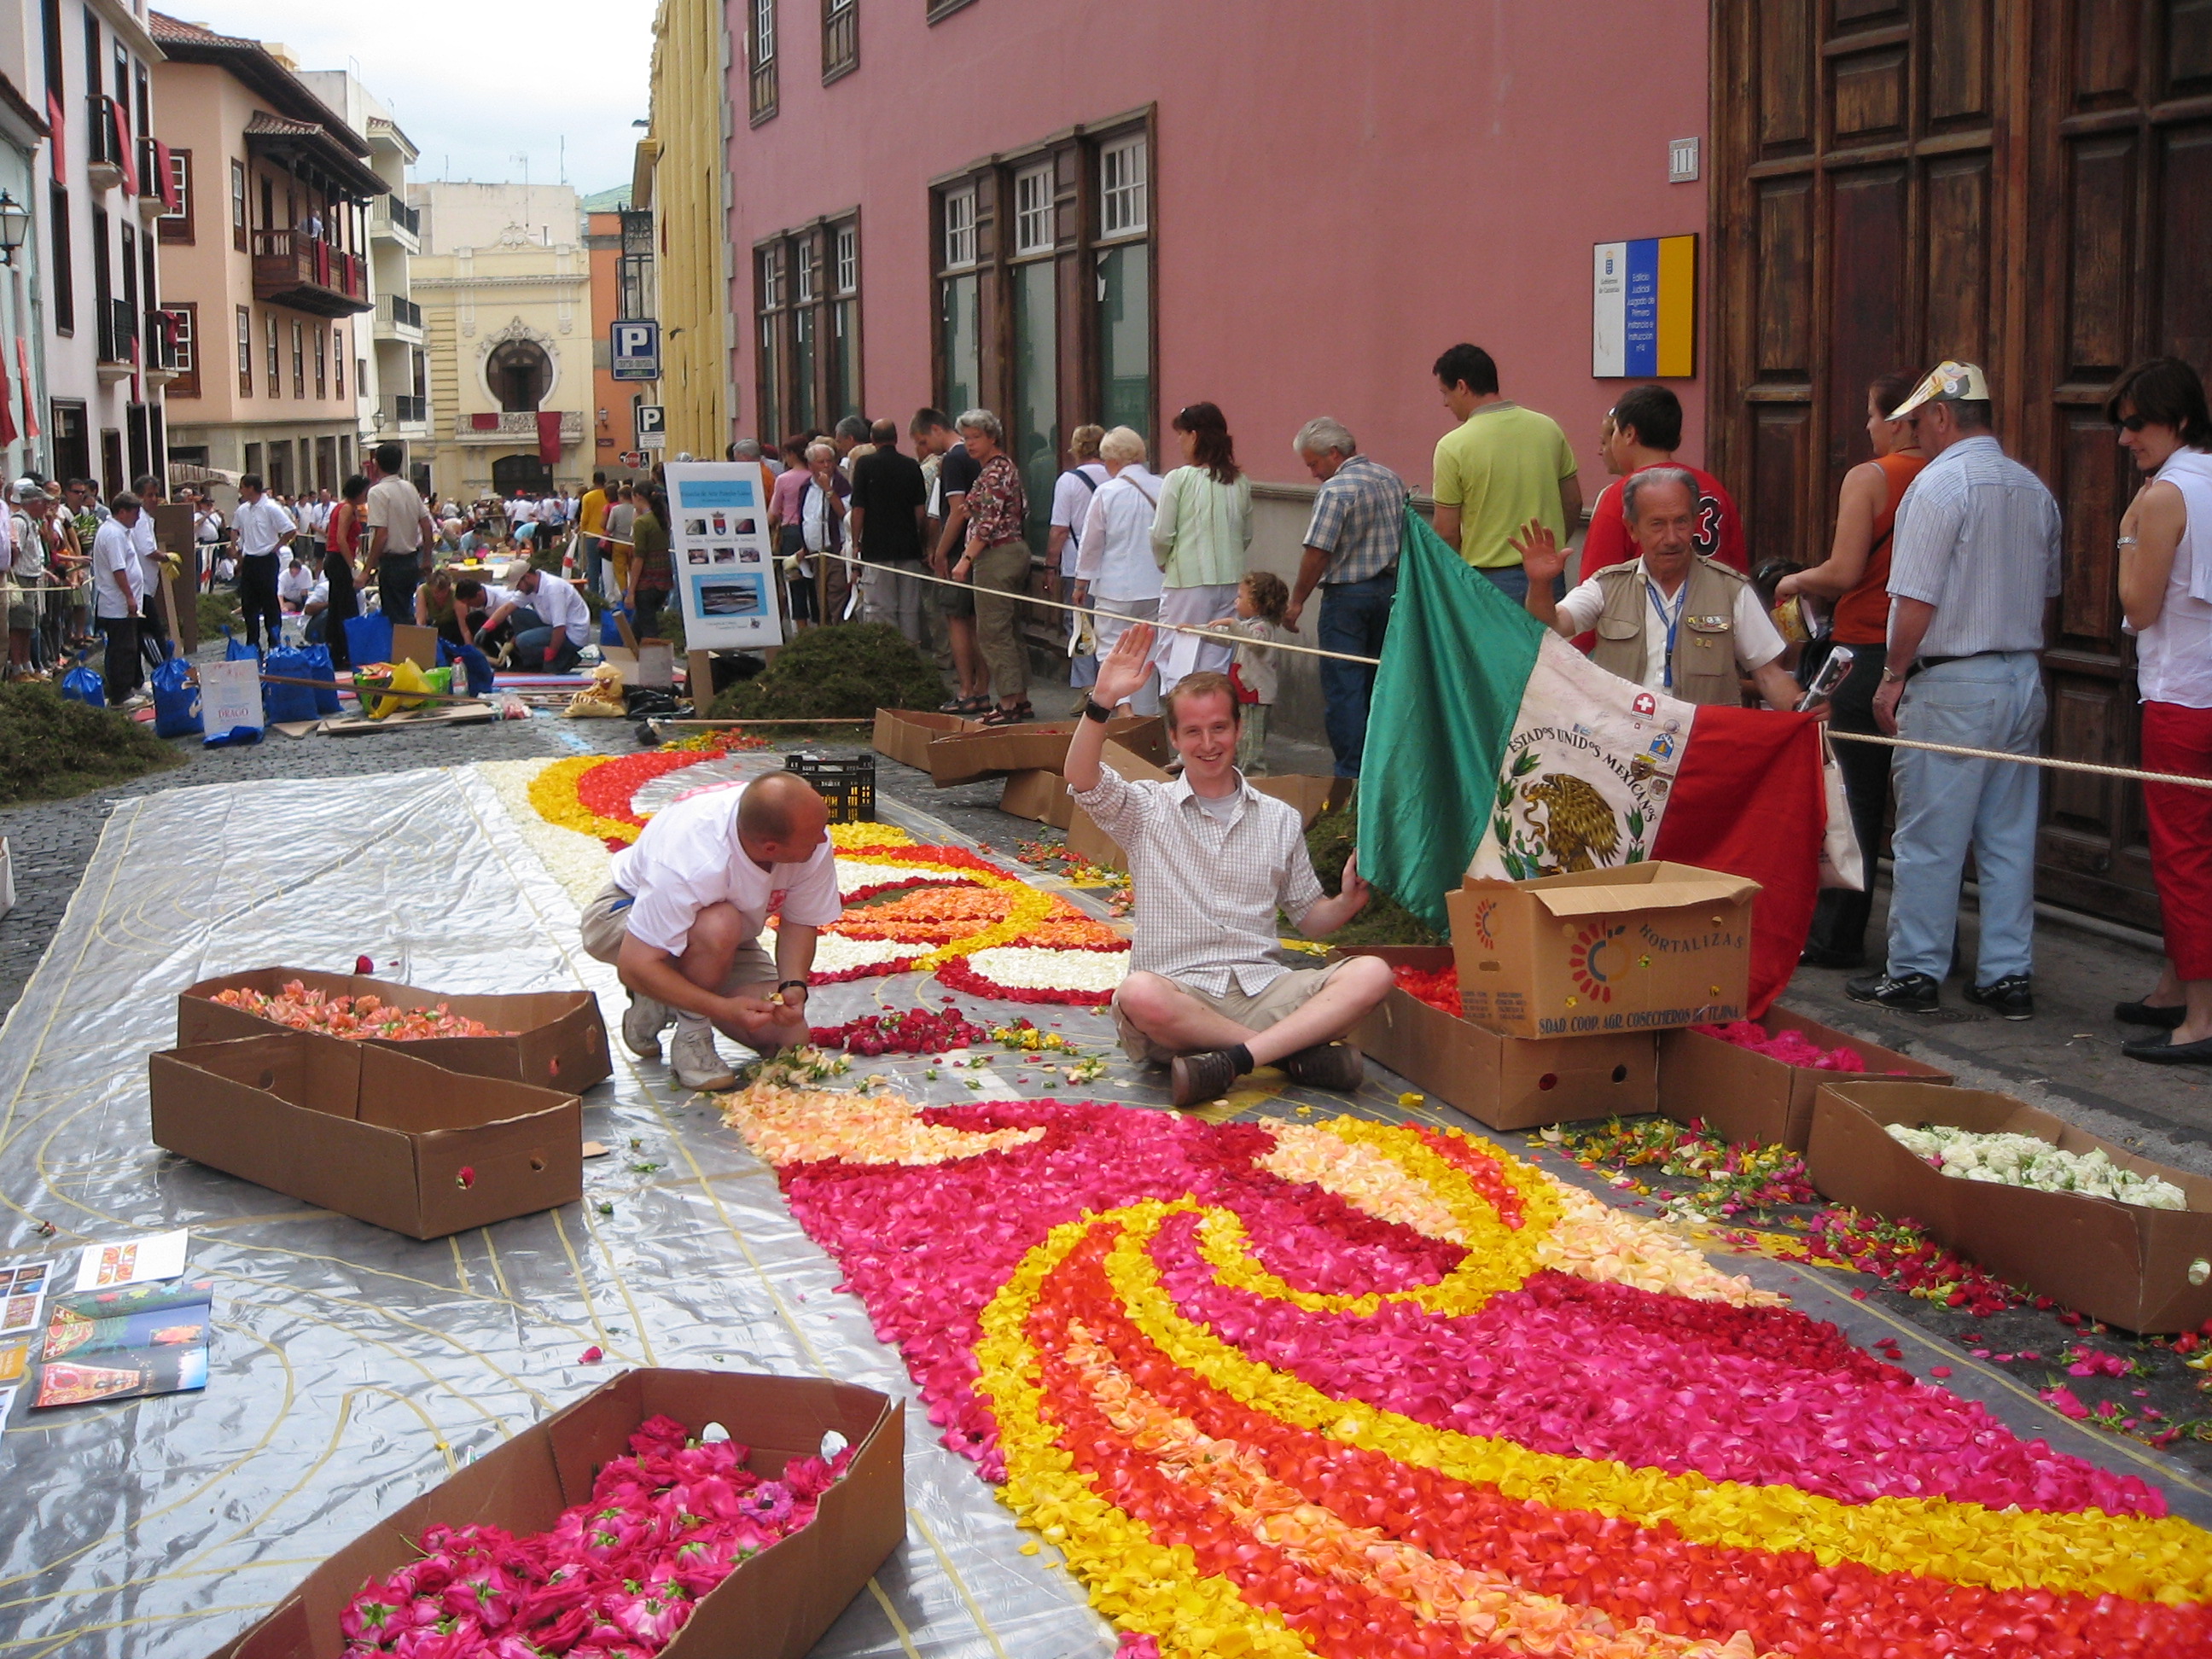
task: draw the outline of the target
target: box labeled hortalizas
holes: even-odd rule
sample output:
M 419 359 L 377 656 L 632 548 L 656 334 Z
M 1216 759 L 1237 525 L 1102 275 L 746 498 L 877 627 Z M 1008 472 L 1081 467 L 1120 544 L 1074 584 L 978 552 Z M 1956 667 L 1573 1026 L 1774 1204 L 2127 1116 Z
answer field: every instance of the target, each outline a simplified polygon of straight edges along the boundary
M 1447 900 L 1465 1015 L 1473 1021 L 1516 1036 L 1551 1037 L 1646 1030 L 1741 1019 L 1747 1000 L 1752 908 L 1758 882 L 1664 860 L 1514 881 L 1469 877 Z

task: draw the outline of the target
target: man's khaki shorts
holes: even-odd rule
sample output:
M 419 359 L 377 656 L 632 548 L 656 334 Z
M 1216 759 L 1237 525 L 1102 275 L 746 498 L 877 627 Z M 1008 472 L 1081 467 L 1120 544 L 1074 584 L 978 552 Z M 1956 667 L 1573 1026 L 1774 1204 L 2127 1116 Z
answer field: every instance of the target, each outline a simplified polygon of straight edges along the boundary
M 626 933 L 628 912 L 634 901 L 632 896 L 611 881 L 582 911 L 581 941 L 588 955 L 606 963 L 617 963 Z M 738 948 L 730 973 L 719 992 L 727 995 L 744 987 L 773 983 L 779 978 L 775 960 L 756 940 Z
M 1317 994 L 1343 963 L 1326 967 L 1285 971 L 1255 996 L 1239 990 L 1232 975 L 1227 992 L 1218 996 L 1181 981 L 1171 981 L 1176 988 L 1228 1018 L 1253 1030 L 1263 1030 L 1293 1013 Z M 1142 1031 L 1122 1012 L 1118 989 L 1112 1006 L 1121 1046 L 1133 1062 L 1163 1064 L 1182 1051 L 1160 1046 Z

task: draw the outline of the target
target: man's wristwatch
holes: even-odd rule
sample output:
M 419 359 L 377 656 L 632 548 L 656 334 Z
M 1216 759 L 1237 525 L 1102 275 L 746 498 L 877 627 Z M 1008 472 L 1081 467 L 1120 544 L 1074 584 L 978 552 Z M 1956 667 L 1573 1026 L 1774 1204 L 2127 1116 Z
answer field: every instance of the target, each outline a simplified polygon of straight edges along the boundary
M 808 988 L 808 981 L 804 979 L 791 979 L 780 981 L 776 988 L 779 996 L 787 991 L 795 988 L 805 993 Z
M 1109 723 L 1113 717 L 1112 711 L 1102 706 L 1091 697 L 1086 696 L 1082 712 L 1085 718 L 1103 724 Z
M 1907 678 L 1909 671 L 1900 671 L 1890 666 L 1885 665 L 1880 677 L 1883 683 L 1900 683 Z

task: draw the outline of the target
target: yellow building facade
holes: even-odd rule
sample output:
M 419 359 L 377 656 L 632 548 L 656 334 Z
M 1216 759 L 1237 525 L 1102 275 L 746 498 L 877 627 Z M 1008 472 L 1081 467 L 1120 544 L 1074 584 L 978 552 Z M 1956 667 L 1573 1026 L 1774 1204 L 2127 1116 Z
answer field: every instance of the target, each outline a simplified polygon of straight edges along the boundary
M 654 212 L 664 377 L 655 389 L 665 410 L 666 455 L 720 459 L 733 436 L 732 412 L 738 404 L 730 378 L 735 345 L 728 223 L 730 178 L 725 150 L 726 84 L 723 67 L 732 49 L 724 9 L 716 0 L 661 0 L 655 16 L 648 137 L 638 145 L 632 204 Z

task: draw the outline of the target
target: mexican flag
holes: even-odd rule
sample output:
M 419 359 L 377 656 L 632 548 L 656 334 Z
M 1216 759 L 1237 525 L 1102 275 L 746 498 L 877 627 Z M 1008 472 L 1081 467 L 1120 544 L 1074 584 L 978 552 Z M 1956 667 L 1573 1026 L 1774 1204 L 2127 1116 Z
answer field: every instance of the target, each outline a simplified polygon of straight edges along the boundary
M 1359 795 L 1360 872 L 1440 932 L 1446 928 L 1445 896 L 1468 874 L 1517 879 L 1661 859 L 1750 878 L 1762 884 L 1754 908 L 1749 1010 L 1762 1013 L 1790 978 L 1806 938 L 1820 882 L 1820 856 L 1826 820 L 1819 723 L 1808 714 L 1687 704 L 1607 673 L 1461 560 L 1410 507 L 1395 602 L 1373 695 Z

